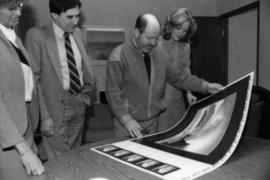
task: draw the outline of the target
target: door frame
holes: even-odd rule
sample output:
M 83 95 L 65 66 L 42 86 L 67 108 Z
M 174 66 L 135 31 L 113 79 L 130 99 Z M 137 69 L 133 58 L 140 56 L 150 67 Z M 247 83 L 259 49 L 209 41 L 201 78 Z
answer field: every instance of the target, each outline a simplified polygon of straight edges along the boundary
M 226 61 L 228 66 L 229 58 L 229 39 L 229 18 L 234 16 L 239 15 L 254 9 L 257 9 L 258 13 L 257 18 L 257 45 L 256 64 L 256 85 L 258 85 L 259 81 L 259 46 L 260 28 L 259 29 L 260 21 L 260 2 L 258 1 L 255 2 L 234 10 L 227 13 L 221 15 L 220 17 L 224 18 L 224 24 L 225 22 L 224 28 L 225 47 L 224 52 L 225 63 Z M 228 70 L 227 71 L 228 73 Z

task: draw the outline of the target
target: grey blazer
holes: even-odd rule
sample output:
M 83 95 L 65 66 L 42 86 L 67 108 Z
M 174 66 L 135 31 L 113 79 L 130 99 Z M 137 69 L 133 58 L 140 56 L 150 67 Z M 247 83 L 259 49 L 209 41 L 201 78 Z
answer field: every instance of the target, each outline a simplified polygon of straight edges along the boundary
M 45 108 L 44 101 L 43 97 L 39 97 L 41 90 L 35 78 L 35 84 L 32 95 L 32 100 L 30 103 L 31 121 L 28 120 L 26 107 L 25 100 L 24 78 L 23 73 L 21 66 L 19 57 L 17 53 L 10 43 L 0 30 L 0 146 L 2 149 L 13 146 L 18 143 L 25 139 L 23 136 L 26 131 L 28 126 L 32 124 L 34 129 L 36 129 L 39 120 L 39 116 L 45 119 L 48 114 L 47 110 Z M 32 66 L 30 58 L 22 44 L 21 40 L 17 37 L 16 43 L 30 65 L 30 67 Z
M 53 30 L 52 21 L 50 23 L 44 26 L 31 28 L 27 33 L 25 43 L 27 49 L 32 58 L 33 62 L 33 70 L 39 81 L 41 85 L 43 92 L 45 102 L 50 116 L 53 120 L 55 124 L 56 129 L 59 128 L 63 119 L 64 111 L 64 106 L 63 102 L 64 94 L 61 69 L 60 60 L 57 48 L 57 44 L 55 36 Z M 83 77 L 84 85 L 80 94 L 82 98 L 86 105 L 90 105 L 91 101 L 90 97 L 93 91 L 94 85 L 93 73 L 91 69 L 90 61 L 87 55 L 82 38 L 82 34 L 79 28 L 76 28 L 73 34 L 74 38 L 76 42 L 82 57 Z

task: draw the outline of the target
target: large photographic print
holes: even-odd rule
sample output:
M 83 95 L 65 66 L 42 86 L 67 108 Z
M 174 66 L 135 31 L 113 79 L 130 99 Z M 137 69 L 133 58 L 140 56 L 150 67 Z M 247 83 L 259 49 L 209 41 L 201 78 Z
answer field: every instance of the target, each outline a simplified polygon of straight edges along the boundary
M 251 93 L 253 80 L 253 72 L 228 85 L 221 91 L 197 102 L 189 107 L 184 117 L 173 127 L 166 131 L 140 138 L 123 141 L 91 149 L 133 168 L 136 168 L 146 173 L 154 174 L 159 179 L 173 180 L 186 179 L 193 179 L 211 171 L 219 167 L 229 159 L 237 146 L 241 137 L 246 121 Z
M 249 102 L 252 85 L 253 74 L 250 74 L 235 82 L 224 88 L 224 90 L 218 93 L 200 101 L 190 107 L 183 120 L 169 130 L 161 133 L 139 139 L 133 140 L 135 142 L 171 153 L 183 156 L 211 164 L 213 164 L 220 160 L 226 153 L 231 148 L 232 144 L 238 141 L 236 137 L 241 135 L 246 118 Z
M 171 137 L 160 140 L 155 142 L 155 143 L 163 145 L 167 147 L 172 148 L 178 150 L 182 150 L 194 153 L 205 155 L 209 155 L 217 146 L 223 138 L 230 121 L 235 102 L 236 98 L 236 94 L 235 93 L 219 101 L 202 108 L 197 111 L 195 116 L 193 120 L 187 128 L 183 131 Z

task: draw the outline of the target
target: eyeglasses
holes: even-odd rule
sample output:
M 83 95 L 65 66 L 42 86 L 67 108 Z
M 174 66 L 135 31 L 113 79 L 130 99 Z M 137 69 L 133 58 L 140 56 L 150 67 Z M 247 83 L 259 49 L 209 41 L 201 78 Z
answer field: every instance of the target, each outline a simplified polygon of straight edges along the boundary
M 24 4 L 23 1 L 19 1 L 21 2 L 13 3 L 9 3 L 0 5 L 0 9 L 5 9 L 10 11 L 14 11 L 18 10 L 22 8 Z
M 20 3 L 11 4 L 8 8 L 7 6 L 8 10 L 12 11 L 17 10 L 23 7 L 24 3 L 23 5 L 23 2 L 18 2 Z

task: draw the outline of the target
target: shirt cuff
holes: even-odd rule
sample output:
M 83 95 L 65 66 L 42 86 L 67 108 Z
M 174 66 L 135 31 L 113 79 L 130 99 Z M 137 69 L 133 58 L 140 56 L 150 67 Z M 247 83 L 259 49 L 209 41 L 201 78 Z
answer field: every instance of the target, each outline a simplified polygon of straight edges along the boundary
M 121 123 L 124 124 L 133 119 L 130 115 L 131 114 L 126 114 L 120 118 Z
M 203 94 L 207 94 L 208 92 L 208 84 L 210 84 L 206 81 L 203 81 L 201 89 L 201 91 Z

